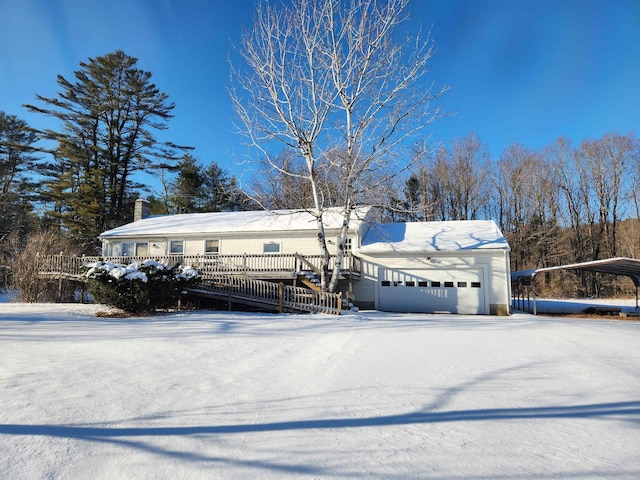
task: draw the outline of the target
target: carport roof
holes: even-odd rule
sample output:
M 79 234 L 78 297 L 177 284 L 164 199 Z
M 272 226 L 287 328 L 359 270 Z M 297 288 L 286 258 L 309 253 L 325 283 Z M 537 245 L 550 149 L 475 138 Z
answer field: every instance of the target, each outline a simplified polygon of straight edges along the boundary
M 563 270 L 586 271 L 625 276 L 630 277 L 636 287 L 640 287 L 640 260 L 631 258 L 620 257 L 606 259 L 580 263 L 535 269 L 517 272 L 512 273 L 512 281 L 520 280 L 524 284 L 535 280 L 535 276 L 541 273 Z

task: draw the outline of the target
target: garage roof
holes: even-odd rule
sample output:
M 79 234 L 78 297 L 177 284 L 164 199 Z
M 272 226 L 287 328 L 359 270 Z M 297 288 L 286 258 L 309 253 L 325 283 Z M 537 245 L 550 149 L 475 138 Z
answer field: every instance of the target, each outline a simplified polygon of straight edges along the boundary
M 495 222 L 490 220 L 470 220 L 466 221 L 415 222 L 383 224 L 372 224 L 362 243 L 359 253 L 368 254 L 416 253 L 447 252 L 466 250 L 509 250 L 509 245 Z

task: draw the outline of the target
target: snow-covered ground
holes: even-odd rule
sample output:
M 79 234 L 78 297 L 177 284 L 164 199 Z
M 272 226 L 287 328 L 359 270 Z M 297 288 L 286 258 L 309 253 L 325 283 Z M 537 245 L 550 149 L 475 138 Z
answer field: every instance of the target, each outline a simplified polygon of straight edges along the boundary
M 640 314 L 640 309 L 636 309 L 636 304 L 635 299 L 552 299 L 538 298 L 536 301 L 536 310 L 538 313 L 557 314 L 578 314 L 590 307 L 596 307 L 619 308 L 621 312 Z M 528 312 L 533 312 L 534 303 L 533 298 L 521 300 L 513 307 Z
M 564 319 L 518 314 L 508 317 L 390 314 L 371 311 L 337 317 L 318 315 L 275 315 L 200 311 L 124 319 L 95 317 L 96 305 L 32 305 L 0 303 L 0 479 L 384 478 L 513 479 L 640 479 L 640 321 Z

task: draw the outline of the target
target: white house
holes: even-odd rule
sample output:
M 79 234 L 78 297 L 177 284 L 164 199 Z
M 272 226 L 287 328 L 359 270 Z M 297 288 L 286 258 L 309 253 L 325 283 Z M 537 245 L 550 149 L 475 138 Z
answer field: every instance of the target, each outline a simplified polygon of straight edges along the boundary
M 107 256 L 223 255 L 264 255 L 287 254 L 320 255 L 316 219 L 309 211 L 301 210 L 256 211 L 199 213 L 153 216 L 145 217 L 142 209 L 137 209 L 136 221 L 102 233 L 99 237 L 102 242 L 102 255 Z M 354 210 L 351 217 L 347 248 L 351 249 L 359 245 L 363 227 L 368 224 L 370 207 L 363 207 Z M 335 254 L 335 244 L 343 221 L 339 209 L 328 209 L 324 214 L 324 226 L 330 252 Z
M 347 246 L 349 271 L 339 286 L 353 298 L 353 303 L 361 308 L 403 312 L 450 312 L 454 313 L 508 315 L 510 302 L 509 261 L 509 246 L 494 221 L 417 222 L 386 224 L 372 223 L 370 206 L 355 209 L 352 215 Z M 320 252 L 318 244 L 316 219 L 309 211 L 297 210 L 207 213 L 144 217 L 138 207 L 137 221 L 105 232 L 101 236 L 104 256 L 199 256 L 216 260 L 221 265 L 238 264 L 240 257 L 250 257 L 278 267 L 241 270 L 243 274 L 296 282 L 301 264 L 285 268 L 279 260 L 303 257 L 316 265 Z M 333 255 L 342 221 L 339 209 L 329 209 L 324 215 L 324 224 L 330 250 Z

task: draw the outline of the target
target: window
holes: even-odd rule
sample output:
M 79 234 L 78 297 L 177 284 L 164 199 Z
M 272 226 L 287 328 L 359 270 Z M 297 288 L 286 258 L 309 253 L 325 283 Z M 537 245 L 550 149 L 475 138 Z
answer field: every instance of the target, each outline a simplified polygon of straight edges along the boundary
M 174 255 L 180 255 L 184 253 L 184 241 L 182 240 L 173 240 L 169 242 L 169 254 Z
M 419 287 L 427 287 L 429 286 L 429 282 L 427 281 L 419 281 L 418 284 Z
M 148 242 L 142 242 L 138 243 L 134 242 L 123 242 L 121 246 L 122 246 L 121 253 L 122 256 L 146 256 L 148 253 Z
M 264 243 L 263 246 L 263 253 L 268 254 L 275 254 L 280 253 L 280 244 L 275 242 L 271 242 L 269 243 Z
M 121 242 L 110 242 L 107 247 L 106 255 L 109 256 L 121 256 L 122 254 L 122 246 Z
M 147 256 L 148 254 L 148 243 L 144 242 L 146 243 L 136 243 L 136 256 Z
M 415 282 L 413 281 L 406 281 L 405 284 L 408 287 L 415 287 Z
M 457 282 L 457 287 L 460 288 L 466 288 L 467 286 L 467 282 Z
M 219 240 L 215 239 L 216 240 L 212 239 L 208 240 L 205 240 L 205 254 L 208 255 L 215 255 L 219 254 Z
M 402 286 L 403 282 L 401 281 L 394 281 L 394 286 Z
M 448 281 L 444 282 L 445 289 L 446 288 L 453 288 L 454 286 L 454 282 L 450 281 Z
M 432 287 L 439 288 L 441 286 L 441 282 L 437 281 L 433 281 L 431 284 Z
M 381 283 L 382 286 L 385 287 L 389 287 L 391 283 L 391 282 L 387 280 L 383 280 Z
M 352 250 L 352 238 L 348 238 L 345 240 L 344 253 L 347 254 L 351 254 Z
M 481 288 L 481 282 L 471 282 L 471 288 Z
M 123 256 L 135 256 L 135 243 L 131 242 L 123 242 L 122 244 L 122 248 L 121 253 Z

